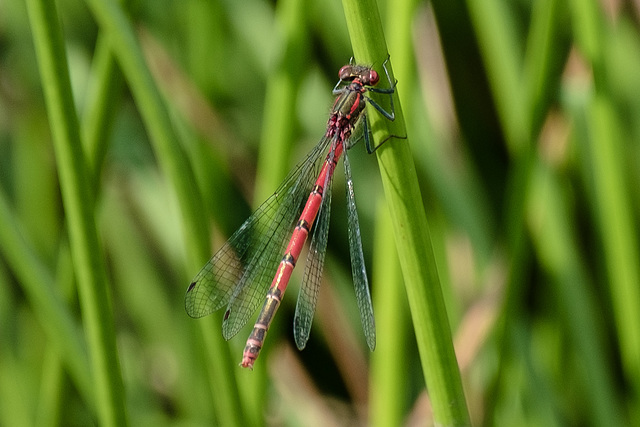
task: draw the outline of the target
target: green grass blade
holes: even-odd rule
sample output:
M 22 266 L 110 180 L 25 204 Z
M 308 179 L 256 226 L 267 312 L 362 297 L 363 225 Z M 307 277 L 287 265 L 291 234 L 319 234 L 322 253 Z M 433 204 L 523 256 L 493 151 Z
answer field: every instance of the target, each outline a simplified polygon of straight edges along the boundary
M 628 380 L 633 383 L 636 407 L 638 407 L 638 393 L 640 389 L 640 286 L 640 250 L 637 239 L 638 231 L 632 210 L 629 187 L 637 184 L 626 182 L 625 174 L 627 167 L 624 151 L 635 141 L 625 135 L 621 129 L 625 129 L 624 119 L 620 119 L 622 107 L 615 104 L 610 79 L 617 64 L 609 60 L 609 52 L 613 50 L 616 35 L 604 20 L 597 3 L 571 1 L 571 9 L 575 40 L 581 52 L 589 62 L 593 72 L 595 95 L 590 101 L 588 116 L 589 138 L 583 148 L 589 163 L 585 165 L 590 174 L 586 178 L 594 187 L 594 205 L 600 237 L 602 241 L 607 271 L 623 366 Z
M 85 112 L 82 122 L 82 133 L 86 156 L 94 179 L 94 184 L 97 188 L 99 182 L 98 177 L 107 150 L 109 137 L 113 121 L 117 111 L 116 107 L 122 91 L 122 77 L 111 51 L 110 45 L 106 37 L 100 36 L 96 44 L 93 68 L 93 84 L 90 88 Z
M 382 180 L 394 228 L 394 232 L 424 373 L 434 410 L 434 420 L 436 424 L 456 426 L 470 424 L 469 417 L 452 342 L 451 334 L 425 213 L 408 139 L 394 138 L 377 151 Z M 384 76 L 381 65 L 387 56 L 386 45 L 378 11 L 375 1 L 344 0 L 343 4 L 356 61 L 375 64 L 380 74 Z M 370 113 L 369 117 L 375 141 L 380 141 L 388 135 L 406 136 L 406 132 L 397 93 L 394 97 L 396 121 L 390 124 L 376 113 Z
M 593 180 L 596 215 L 599 231 L 602 238 L 611 295 L 623 364 L 628 379 L 635 383 L 636 389 L 640 389 L 640 286 L 640 273 L 639 269 L 640 251 L 637 240 L 638 228 L 634 224 L 634 215 L 631 208 L 632 204 L 624 175 L 625 167 L 624 150 L 622 142 L 625 138 L 618 132 L 622 127 L 615 115 L 614 107 L 606 97 L 597 94 L 588 107 L 587 121 L 591 138 L 585 138 L 582 144 L 589 162 L 584 165 L 590 176 L 586 179 Z
M 514 20 L 507 5 L 497 0 L 469 1 L 470 15 L 481 50 L 490 83 L 495 104 L 498 111 L 508 148 L 513 155 L 527 148 L 525 144 L 528 140 L 528 131 L 531 125 L 525 108 L 526 100 L 523 96 L 518 96 L 521 92 L 520 64 L 522 63 L 518 50 L 514 44 L 517 39 L 515 35 Z
M 410 326 L 405 293 L 403 289 L 402 276 L 396 248 L 393 242 L 393 229 L 388 210 L 383 203 L 379 203 L 375 231 L 375 246 L 372 283 L 378 338 L 376 350 L 371 357 L 370 399 L 369 410 L 370 425 L 383 427 L 401 425 L 404 417 L 406 388 L 408 381 L 407 361 L 410 359 L 407 351 L 408 333 Z
M 296 0 L 278 2 L 276 16 L 281 25 L 284 39 L 280 47 L 278 55 L 274 59 L 275 65 L 267 82 L 259 156 L 256 184 L 256 201 L 260 202 L 273 193 L 285 176 L 290 165 L 290 156 L 294 135 L 294 125 L 296 109 L 296 101 L 303 69 L 306 63 L 307 39 L 305 20 L 305 10 L 304 3 Z
M 115 333 L 104 264 L 93 214 L 94 201 L 92 196 L 88 169 L 83 155 L 78 122 L 72 97 L 63 38 L 55 4 L 45 0 L 29 0 L 27 5 L 53 139 L 63 200 L 69 232 L 71 249 L 78 285 L 84 323 L 91 356 L 99 418 L 101 424 L 107 426 L 121 426 L 127 424 L 124 397 L 124 391 L 115 339 Z
M 586 409 L 595 425 L 624 425 L 621 415 L 623 410 L 616 398 L 613 376 L 607 369 L 608 363 L 604 336 L 605 330 L 594 320 L 601 317 L 594 296 L 591 291 L 592 285 L 581 257 L 581 249 L 577 244 L 570 221 L 573 216 L 567 202 L 568 197 L 562 193 L 560 183 L 548 166 L 539 163 L 531 178 L 531 188 L 527 211 L 533 240 L 538 256 L 543 264 L 552 275 L 555 282 L 551 289 L 557 293 L 554 300 L 562 302 L 560 313 L 569 337 L 575 342 L 576 355 L 582 362 L 578 368 L 579 376 L 590 403 Z
M 183 149 L 177 142 L 178 138 L 172 126 L 169 114 L 144 60 L 144 56 L 132 26 L 121 7 L 113 0 L 86 0 L 102 30 L 112 43 L 112 49 L 141 113 L 162 170 L 172 184 L 179 203 L 185 228 L 186 245 L 190 270 L 197 271 L 210 256 L 209 234 L 205 214 L 204 204 L 198 190 L 193 172 Z M 238 390 L 233 373 L 236 367 L 231 359 L 228 347 L 221 338 L 219 317 L 212 316 L 197 322 L 208 343 L 209 337 L 215 337 L 213 345 L 205 346 L 208 352 L 207 359 L 212 360 L 207 366 L 211 387 L 217 398 L 213 401 L 219 421 L 226 425 L 242 425 L 242 413 L 239 406 Z
M 60 353 L 64 358 L 71 377 L 81 393 L 90 403 L 94 402 L 92 379 L 90 372 L 90 365 L 83 336 L 66 307 L 60 294 L 56 289 L 54 278 L 33 252 L 19 231 L 21 228 L 11 211 L 4 194 L 0 192 L 0 246 L 4 259 L 18 278 L 36 316 L 39 320 L 52 343 L 58 348 Z

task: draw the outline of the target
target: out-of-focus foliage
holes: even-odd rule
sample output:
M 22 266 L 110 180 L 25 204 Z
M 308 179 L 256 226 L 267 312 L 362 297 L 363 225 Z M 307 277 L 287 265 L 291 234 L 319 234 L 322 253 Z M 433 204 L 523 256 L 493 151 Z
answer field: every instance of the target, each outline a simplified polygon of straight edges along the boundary
M 428 216 L 473 425 L 624 425 L 640 418 L 640 212 L 640 12 L 637 2 L 572 0 L 437 2 L 380 2 L 386 36 Z M 64 34 L 67 59 L 94 198 L 95 217 L 108 279 L 120 362 L 128 416 L 132 425 L 212 425 L 233 419 L 246 425 L 423 424 L 432 420 L 412 327 L 390 236 L 384 230 L 386 213 L 375 159 L 358 144 L 351 150 L 357 201 L 378 325 L 378 350 L 368 354 L 351 285 L 343 175 L 336 176 L 325 278 L 311 338 L 303 353 L 294 349 L 291 326 L 300 271 L 296 273 L 254 372 L 227 371 L 231 385 L 221 383 L 214 367 L 228 366 L 210 355 L 226 354 L 239 363 L 248 328 L 226 344 L 219 328 L 188 318 L 183 309 L 184 291 L 197 271 L 189 247 L 192 231 L 175 188 L 139 99 L 139 81 L 130 79 L 116 52 L 125 47 L 106 38 L 94 10 L 78 0 L 56 1 Z M 323 134 L 338 70 L 353 55 L 339 1 L 293 2 L 183 0 L 179 2 L 138 0 L 127 6 L 131 26 L 169 115 L 176 146 L 186 157 L 211 235 L 201 236 L 215 251 Z M 86 321 L 79 304 L 56 159 L 28 15 L 22 0 L 3 0 L 0 5 L 0 425 L 88 425 L 98 420 L 86 339 Z M 100 95 L 105 64 L 115 58 L 107 93 Z M 223 413 L 228 398 L 234 399 L 236 416 Z

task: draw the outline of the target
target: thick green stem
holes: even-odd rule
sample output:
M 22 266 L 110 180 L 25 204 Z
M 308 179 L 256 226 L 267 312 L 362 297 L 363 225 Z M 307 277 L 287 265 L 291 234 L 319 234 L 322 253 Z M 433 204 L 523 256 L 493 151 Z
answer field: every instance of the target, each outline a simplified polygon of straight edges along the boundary
M 381 141 L 390 135 L 399 136 L 389 141 L 377 151 L 382 180 L 393 224 L 397 248 L 408 297 L 425 378 L 432 402 L 435 424 L 453 426 L 470 424 L 467 408 L 452 342 L 451 333 L 441 288 L 420 189 L 398 98 L 396 92 L 394 99 L 396 120 L 391 123 L 369 109 L 369 118 L 375 141 Z M 342 0 L 356 60 L 360 62 L 374 64 L 380 74 L 384 75 L 381 65 L 387 56 L 386 45 L 377 6 L 375 0 Z M 391 64 L 386 65 L 393 79 Z

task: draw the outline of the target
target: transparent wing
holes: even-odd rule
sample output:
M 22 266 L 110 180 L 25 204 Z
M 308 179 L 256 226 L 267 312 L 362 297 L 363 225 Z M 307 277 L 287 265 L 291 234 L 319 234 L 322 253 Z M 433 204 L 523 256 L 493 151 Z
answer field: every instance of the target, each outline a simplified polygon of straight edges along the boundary
M 348 220 L 348 233 L 353 279 L 357 302 L 363 327 L 364 334 L 369 348 L 373 351 L 376 345 L 376 336 L 373 309 L 369 288 L 363 254 L 362 247 L 359 223 L 355 202 L 355 198 L 351 174 L 351 170 L 346 149 L 344 155 L 344 160 L 347 198 Z
M 296 344 L 299 350 L 304 349 L 309 338 L 316 307 L 319 288 L 321 283 L 328 238 L 331 207 L 331 188 L 334 174 L 327 174 L 324 187 L 321 207 L 313 229 L 313 233 L 306 262 L 302 284 L 298 296 L 294 318 L 294 336 Z
M 223 336 L 228 339 L 235 335 L 246 323 L 264 297 L 283 254 L 288 239 L 316 178 L 330 139 L 323 137 L 313 150 L 306 157 L 287 177 L 275 193 L 260 206 L 214 255 L 194 278 L 187 291 L 185 298 L 185 308 L 188 315 L 195 318 L 205 316 L 227 305 L 223 325 Z

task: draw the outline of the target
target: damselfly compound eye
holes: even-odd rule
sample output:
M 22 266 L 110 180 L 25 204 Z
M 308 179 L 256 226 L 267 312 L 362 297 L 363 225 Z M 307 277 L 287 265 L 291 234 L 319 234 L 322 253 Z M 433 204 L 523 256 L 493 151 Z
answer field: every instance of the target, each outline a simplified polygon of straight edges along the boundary
M 342 80 L 349 80 L 353 78 L 353 72 L 352 74 L 353 66 L 351 65 L 346 65 L 342 67 L 341 67 L 338 74 L 339 74 L 339 79 Z
M 374 70 L 370 70 L 368 82 L 367 84 L 374 86 L 378 83 L 379 79 L 379 77 L 378 73 Z

